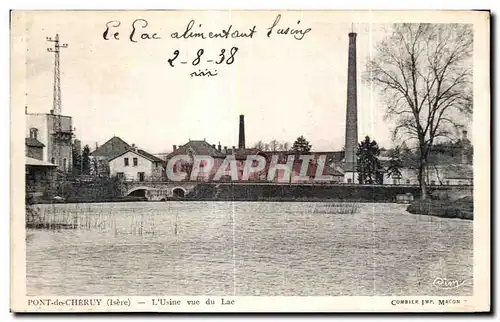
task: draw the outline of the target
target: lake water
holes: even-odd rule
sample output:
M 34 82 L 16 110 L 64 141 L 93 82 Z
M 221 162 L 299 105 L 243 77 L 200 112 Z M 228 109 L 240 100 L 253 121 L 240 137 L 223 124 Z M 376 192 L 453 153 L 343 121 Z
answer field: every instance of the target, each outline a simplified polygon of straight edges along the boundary
M 27 230 L 27 295 L 169 295 L 301 296 L 372 295 L 472 295 L 472 281 L 468 280 L 460 288 L 442 289 L 432 285 L 436 278 L 465 280 L 473 277 L 473 221 L 447 219 L 409 214 L 401 204 L 355 204 L 356 213 L 345 213 L 352 208 L 352 204 L 343 204 L 338 208 L 326 203 L 219 202 L 143 202 L 137 203 L 75 204 L 39 205 L 42 214 L 52 220 L 78 223 L 81 228 L 56 230 Z

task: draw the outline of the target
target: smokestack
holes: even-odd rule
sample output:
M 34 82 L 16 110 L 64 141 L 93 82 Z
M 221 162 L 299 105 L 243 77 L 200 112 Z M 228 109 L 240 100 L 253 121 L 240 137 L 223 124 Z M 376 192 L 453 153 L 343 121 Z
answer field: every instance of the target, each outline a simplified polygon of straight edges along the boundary
M 239 137 L 238 148 L 241 149 L 245 149 L 245 130 L 244 119 L 244 115 L 240 115 L 239 126 Z
M 177 147 L 177 145 L 173 145 L 173 151 L 176 151 Z
M 347 98 L 346 122 L 345 137 L 345 171 L 355 171 L 356 167 L 356 153 L 358 142 L 357 113 L 357 85 L 356 62 L 356 38 L 357 34 L 352 31 L 349 35 L 348 62 Z

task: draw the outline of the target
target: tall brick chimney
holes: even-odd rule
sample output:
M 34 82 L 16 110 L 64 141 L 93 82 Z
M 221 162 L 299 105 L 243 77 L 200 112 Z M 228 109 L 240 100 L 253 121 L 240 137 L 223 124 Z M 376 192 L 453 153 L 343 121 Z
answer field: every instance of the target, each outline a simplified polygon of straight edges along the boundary
M 356 153 L 358 142 L 357 113 L 357 85 L 356 62 L 356 38 L 357 34 L 352 31 L 349 35 L 348 62 L 347 98 L 345 147 L 345 171 L 355 171 L 356 167 Z
M 240 115 L 239 126 L 239 135 L 238 148 L 241 149 L 245 149 L 245 130 L 244 119 L 244 115 Z

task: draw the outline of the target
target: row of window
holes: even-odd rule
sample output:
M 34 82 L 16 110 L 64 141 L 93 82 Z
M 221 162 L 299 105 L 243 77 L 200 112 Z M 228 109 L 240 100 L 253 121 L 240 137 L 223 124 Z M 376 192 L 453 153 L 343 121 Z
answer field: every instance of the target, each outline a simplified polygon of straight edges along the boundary
M 129 166 L 129 158 L 124 158 L 124 166 Z M 133 166 L 138 166 L 138 158 L 133 158 Z
M 138 171 L 137 176 L 138 181 L 142 181 L 141 182 L 145 180 L 145 173 L 143 172 L 139 172 Z M 117 172 L 117 177 L 120 179 L 124 179 L 125 177 L 124 173 L 122 172 Z

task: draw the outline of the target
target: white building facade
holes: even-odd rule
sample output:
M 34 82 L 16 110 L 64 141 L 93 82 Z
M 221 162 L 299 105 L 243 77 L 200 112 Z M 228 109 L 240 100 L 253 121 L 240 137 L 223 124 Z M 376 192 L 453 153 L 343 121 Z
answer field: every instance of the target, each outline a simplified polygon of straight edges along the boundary
M 133 181 L 149 181 L 162 180 L 164 172 L 163 164 L 162 160 L 141 150 L 130 150 L 108 161 L 109 165 L 110 176 L 115 176 L 124 180 Z

